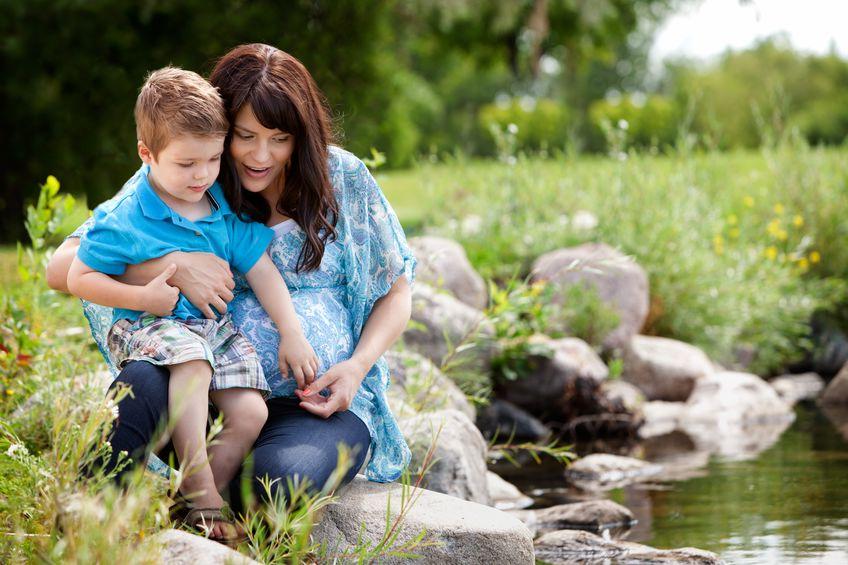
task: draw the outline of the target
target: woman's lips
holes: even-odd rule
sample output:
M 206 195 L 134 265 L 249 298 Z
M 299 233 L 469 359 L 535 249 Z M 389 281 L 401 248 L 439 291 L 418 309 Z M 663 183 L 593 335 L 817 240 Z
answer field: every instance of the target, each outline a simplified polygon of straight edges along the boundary
M 264 178 L 271 171 L 271 167 L 261 167 L 263 168 L 255 167 L 251 167 L 246 165 L 242 165 L 246 175 L 251 178 L 257 178 L 255 179 Z

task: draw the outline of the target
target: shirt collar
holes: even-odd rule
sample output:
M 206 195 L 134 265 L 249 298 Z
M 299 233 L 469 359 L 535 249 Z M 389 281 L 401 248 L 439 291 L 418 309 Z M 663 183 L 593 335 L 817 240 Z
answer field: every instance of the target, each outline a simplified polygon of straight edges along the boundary
M 153 219 L 160 220 L 168 218 L 175 214 L 154 190 L 148 178 L 150 167 L 145 163 L 136 174 L 137 192 L 142 211 L 146 217 Z M 211 214 L 201 220 L 212 220 L 224 215 L 233 213 L 219 183 L 216 180 L 206 193 L 211 197 L 212 209 Z
M 150 167 L 145 163 L 136 174 L 137 190 L 140 205 L 143 213 L 146 217 L 159 220 L 169 218 L 172 213 L 171 209 L 165 204 L 152 187 L 148 178 Z

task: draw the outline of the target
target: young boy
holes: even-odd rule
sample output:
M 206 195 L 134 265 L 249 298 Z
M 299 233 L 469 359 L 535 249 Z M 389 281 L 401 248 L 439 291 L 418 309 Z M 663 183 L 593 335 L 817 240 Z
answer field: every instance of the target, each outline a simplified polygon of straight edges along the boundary
M 227 205 L 221 186 L 215 183 L 229 125 L 220 95 L 206 80 L 192 72 L 169 67 L 150 73 L 139 94 L 135 109 L 139 155 L 144 163 L 123 194 L 95 209 L 93 226 L 83 237 L 68 276 L 68 290 L 81 298 L 115 309 L 107 344 L 117 367 L 137 359 L 169 367 L 169 407 L 172 441 L 184 472 L 180 490 L 183 497 L 192 501 L 186 522 L 206 527 L 215 521 L 210 536 L 222 540 L 231 532 L 220 512 L 224 502 L 218 492 L 231 481 L 268 417 L 263 395 L 269 392 L 255 349 L 235 327 L 227 314 L 210 321 L 167 281 L 176 269 L 173 264 L 144 287 L 117 282 L 109 275 L 121 275 L 130 266 L 176 251 L 214 253 L 243 274 L 282 336 L 279 348 L 280 366 L 312 380 L 318 367 L 316 355 L 304 337 L 284 281 L 265 251 L 274 231 L 258 223 L 242 221 Z M 209 398 L 224 415 L 223 431 L 207 450 L 205 440 Z

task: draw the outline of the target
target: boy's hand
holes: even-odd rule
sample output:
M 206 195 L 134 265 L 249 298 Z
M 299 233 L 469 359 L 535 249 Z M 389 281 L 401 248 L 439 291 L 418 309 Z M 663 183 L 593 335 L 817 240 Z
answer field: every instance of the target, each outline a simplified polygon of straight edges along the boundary
M 318 369 L 318 359 L 311 346 L 301 332 L 291 332 L 281 337 L 279 349 L 279 367 L 284 379 L 288 374 L 289 368 L 293 373 L 299 389 L 303 389 L 314 380 Z
M 142 288 L 142 309 L 145 311 L 160 317 L 170 316 L 179 298 L 179 288 L 168 285 L 167 280 L 176 272 L 176 264 L 170 264 L 164 271 Z

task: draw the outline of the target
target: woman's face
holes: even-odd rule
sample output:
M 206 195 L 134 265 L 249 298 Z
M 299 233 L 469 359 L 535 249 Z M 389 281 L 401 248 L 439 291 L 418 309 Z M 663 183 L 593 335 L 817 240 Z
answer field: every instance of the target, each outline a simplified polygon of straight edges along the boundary
M 233 125 L 234 130 L 230 146 L 230 154 L 235 165 L 243 188 L 251 192 L 263 192 L 282 174 L 293 153 L 295 141 L 293 135 L 278 129 L 268 129 L 257 120 L 250 105 L 246 105 L 238 112 Z

